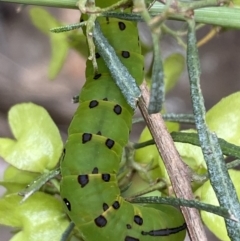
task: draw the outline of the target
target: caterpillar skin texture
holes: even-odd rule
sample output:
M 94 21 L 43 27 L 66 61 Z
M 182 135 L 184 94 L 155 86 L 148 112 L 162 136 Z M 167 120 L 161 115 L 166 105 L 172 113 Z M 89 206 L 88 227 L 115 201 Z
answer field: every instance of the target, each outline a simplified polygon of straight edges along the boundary
M 132 204 L 121 198 L 116 175 L 118 171 L 123 149 L 128 141 L 132 121 L 133 111 L 127 103 L 112 78 L 100 55 L 96 52 L 98 67 L 98 74 L 94 76 L 91 62 L 87 62 L 86 75 L 86 82 L 80 94 L 80 104 L 73 118 L 68 131 L 68 139 L 65 146 L 63 159 L 61 163 L 61 172 L 62 176 L 61 187 L 61 196 L 65 204 L 67 214 L 80 230 L 85 241 L 155 241 L 159 240 L 164 241 L 183 240 L 185 236 L 185 223 L 180 213 L 171 207 L 167 210 L 173 210 L 174 216 L 170 217 L 163 210 Z M 138 31 L 135 23 L 116 19 L 98 18 L 103 33 L 115 50 L 122 62 L 140 85 L 143 78 L 143 58 L 138 37 Z M 96 1 L 96 5 L 103 7 L 103 2 L 109 6 L 117 1 Z M 172 223 L 174 220 L 174 228 Z

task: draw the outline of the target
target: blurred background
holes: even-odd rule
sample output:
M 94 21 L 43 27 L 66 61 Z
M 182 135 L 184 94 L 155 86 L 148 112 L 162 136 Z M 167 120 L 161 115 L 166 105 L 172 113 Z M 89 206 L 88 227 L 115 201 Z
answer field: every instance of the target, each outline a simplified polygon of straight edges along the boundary
M 28 12 L 31 7 L 26 7 L 17 13 L 17 5 L 13 4 L 7 4 L 0 2 L 0 137 L 11 137 L 11 133 L 7 122 L 7 112 L 13 105 L 23 102 L 33 102 L 46 108 L 60 129 L 64 141 L 67 136 L 67 129 L 77 105 L 72 104 L 71 98 L 78 93 L 84 82 L 85 60 L 74 50 L 69 51 L 67 59 L 60 73 L 54 81 L 48 80 L 47 73 L 51 54 L 51 50 L 49 38 L 34 27 L 29 18 Z M 222 98 L 240 89 L 240 47 L 239 43 L 240 35 L 240 31 L 226 31 L 218 34 L 215 38 L 199 49 L 202 73 L 201 79 L 202 89 L 205 100 L 206 108 L 209 109 Z M 191 105 L 189 96 L 188 77 L 185 69 L 176 87 L 167 95 L 166 106 L 169 112 L 182 113 L 191 113 Z M 49 8 L 45 8 L 61 21 L 67 24 L 74 23 L 79 21 L 79 12 L 75 10 L 69 10 Z M 171 53 L 176 51 L 184 54 L 185 51 L 179 46 L 174 39 L 168 37 L 163 39 L 161 46 L 163 56 L 166 57 Z M 0 227 L 0 241 L 8 241 L 11 235 L 8 228 Z M 142 125 L 135 125 L 132 138 L 136 140 L 143 127 Z M 146 41 L 148 41 L 147 27 L 142 24 L 140 29 L 143 29 L 142 38 Z M 3 160 L 0 159 L 0 180 L 6 165 Z M 199 37 L 204 36 L 210 29 L 209 27 L 199 32 Z M 216 241 L 216 239 L 209 233 L 209 240 Z M 0 188 L 0 196 L 4 190 Z

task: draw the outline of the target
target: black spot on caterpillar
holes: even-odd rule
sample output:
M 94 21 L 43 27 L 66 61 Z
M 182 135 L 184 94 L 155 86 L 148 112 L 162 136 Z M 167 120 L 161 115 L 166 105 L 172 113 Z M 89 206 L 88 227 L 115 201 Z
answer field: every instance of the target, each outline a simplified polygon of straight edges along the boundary
M 168 236 L 172 234 L 179 233 L 177 232 L 181 231 L 186 228 L 186 224 L 185 223 L 181 226 L 176 228 L 169 228 L 156 230 L 152 230 L 147 232 L 142 231 L 142 233 L 141 231 L 142 235 L 158 236 Z
M 102 180 L 106 182 L 109 182 L 110 180 L 110 174 L 102 174 Z
M 114 112 L 118 115 L 120 115 L 122 112 L 122 107 L 119 105 L 115 105 L 114 108 Z
M 127 229 L 131 229 L 133 227 L 129 224 L 126 225 Z
M 103 216 L 101 215 L 94 220 L 96 225 L 99 227 L 103 227 L 106 226 L 107 222 L 106 218 Z
M 93 108 L 97 107 L 99 103 L 98 102 L 97 100 L 92 100 L 89 104 L 89 108 Z
M 100 131 L 99 132 L 98 130 L 97 135 L 101 135 L 100 136 L 102 135 Z
M 113 140 L 109 139 L 107 139 L 105 143 L 106 146 L 110 149 L 113 147 L 115 142 Z
M 139 215 L 135 215 L 134 217 L 134 221 L 136 224 L 141 226 L 143 224 L 143 220 Z
M 126 236 L 124 241 L 141 241 L 138 239 L 133 237 L 127 236 Z
M 105 203 L 103 203 L 103 211 L 105 211 L 109 209 L 109 206 Z
M 95 55 L 96 59 L 101 57 L 99 53 L 95 53 Z
M 96 74 L 93 79 L 96 80 L 100 78 L 102 74 Z
M 88 175 L 79 175 L 78 178 L 78 183 L 82 186 L 80 187 L 85 187 L 88 183 L 89 182 L 89 178 Z
M 70 125 L 68 132 L 69 136 L 65 148 L 66 152 L 61 165 L 62 180 L 60 192 L 66 207 L 66 212 L 79 229 L 85 241 L 110 241 L 114 240 L 123 241 L 169 241 L 183 240 L 185 235 L 185 228 L 184 221 L 180 213 L 172 209 L 169 214 L 152 206 L 148 207 L 128 203 L 121 197 L 116 175 L 124 146 L 127 144 L 132 121 L 133 111 L 114 82 L 100 55 L 96 49 L 96 58 L 98 66 L 98 74 L 94 74 L 92 63 L 88 60 L 86 71 L 86 82 L 79 96 L 79 106 Z M 112 18 L 98 17 L 98 21 L 104 34 L 112 46 L 116 49 L 116 53 L 139 85 L 143 79 L 143 65 L 144 61 L 139 43 L 136 23 Z M 117 2 L 117 0 L 95 0 L 96 6 L 107 7 Z M 87 16 L 83 14 L 83 20 L 87 21 Z M 169 219 L 170 215 L 174 215 L 174 219 Z
M 130 52 L 126 51 L 122 51 L 122 57 L 125 58 L 130 58 Z
M 126 26 L 123 22 L 118 22 L 119 29 L 122 31 L 125 30 Z
M 62 200 L 64 201 L 66 206 L 69 211 L 71 211 L 71 205 L 69 201 L 65 198 Z
M 95 166 L 92 172 L 92 174 L 97 174 L 98 172 L 98 168 L 96 167 Z
M 118 201 L 115 201 L 112 206 L 115 210 L 119 209 L 120 207 L 120 205 Z
M 82 137 L 82 143 L 85 143 L 91 140 L 92 136 L 92 134 L 88 133 L 84 133 Z

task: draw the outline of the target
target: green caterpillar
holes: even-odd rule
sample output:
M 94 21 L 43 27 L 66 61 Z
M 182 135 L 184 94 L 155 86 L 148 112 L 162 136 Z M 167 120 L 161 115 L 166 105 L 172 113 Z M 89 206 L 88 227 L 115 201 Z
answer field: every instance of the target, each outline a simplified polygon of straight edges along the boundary
M 80 94 L 80 104 L 73 118 L 68 131 L 68 139 L 64 151 L 64 157 L 61 163 L 61 172 L 62 176 L 61 187 L 61 196 L 65 204 L 67 214 L 80 230 L 84 241 L 104 240 L 131 241 L 183 240 L 185 235 L 185 223 L 180 213 L 176 211 L 176 216 L 171 218 L 163 211 L 150 207 L 135 205 L 125 201 L 120 195 L 116 175 L 118 171 L 123 149 L 128 141 L 132 122 L 133 110 L 127 103 L 121 92 L 114 82 L 103 60 L 96 50 L 96 56 L 98 67 L 98 72 L 95 76 L 91 62 L 87 60 L 86 77 L 86 82 Z M 143 58 L 141 54 L 136 23 L 116 19 L 99 17 L 98 22 L 104 35 L 115 49 L 118 56 L 140 86 L 143 79 Z M 115 0 L 105 1 L 99 0 L 96 5 L 102 7 L 110 6 L 118 1 Z M 173 222 L 176 227 L 171 227 Z

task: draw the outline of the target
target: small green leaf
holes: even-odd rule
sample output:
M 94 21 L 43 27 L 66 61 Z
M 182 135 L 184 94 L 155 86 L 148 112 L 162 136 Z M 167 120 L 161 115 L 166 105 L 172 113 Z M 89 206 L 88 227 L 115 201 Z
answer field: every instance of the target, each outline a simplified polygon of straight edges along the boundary
M 20 231 L 15 234 L 11 241 L 24 241 L 28 240 L 35 241 L 50 240 L 55 241 L 59 241 L 63 232 L 64 232 L 67 227 L 69 223 L 65 215 L 62 210 L 62 203 L 57 199 L 45 193 L 37 192 L 26 201 L 24 203 L 20 204 L 22 198 L 16 194 L 8 195 L 1 199 L 0 200 L 0 224 L 20 229 Z
M 39 7 L 32 7 L 29 11 L 29 15 L 33 24 L 36 25 L 34 26 L 43 32 L 43 33 L 48 35 L 53 34 L 50 32 L 50 28 L 61 26 L 60 22 L 58 21 L 49 13 L 43 8 Z
M 8 163 L 21 170 L 41 173 L 54 168 L 58 162 L 62 151 L 63 145 L 59 131 L 49 115 L 45 109 L 32 103 L 25 103 L 16 105 L 10 109 L 8 116 L 9 124 L 15 139 L 4 138 L 0 138 L 0 154 Z
M 40 175 L 37 173 L 29 172 L 20 170 L 15 167 L 10 165 L 5 171 L 3 180 L 6 182 L 15 182 L 26 185 L 28 184 L 38 177 Z
M 206 117 L 206 121 L 208 125 L 210 130 L 214 132 L 218 135 L 218 137 L 222 138 L 231 143 L 240 146 L 240 107 L 239 109 L 240 103 L 240 92 L 236 92 L 236 93 L 230 95 L 224 98 L 215 105 L 207 112 Z
M 8 195 L 13 193 L 17 193 L 21 190 L 23 190 L 26 186 L 27 185 L 16 183 L 18 182 L 6 182 L 0 181 L 0 186 L 4 187 L 5 189 L 6 187 L 6 192 L 4 192 L 4 195 Z
M 236 7 L 240 7 L 240 0 L 232 0 L 233 5 Z
M 186 164 L 195 172 L 199 174 L 207 173 L 206 172 L 207 167 L 203 156 L 202 151 L 200 147 L 185 143 L 175 142 L 175 145 L 179 153 L 183 159 Z M 192 133 L 192 132 L 196 133 L 196 131 L 192 129 L 188 129 L 190 130 L 185 130 L 184 133 Z
M 166 169 L 155 145 L 149 145 L 151 146 L 144 147 L 136 150 L 134 158 L 136 162 L 137 162 L 143 165 L 143 166 L 147 166 L 151 165 L 151 169 L 148 173 L 153 181 L 160 177 L 169 179 L 168 176 Z M 151 140 L 152 138 L 151 134 L 148 128 L 146 127 L 145 127 L 141 134 L 141 135 L 138 142 L 140 143 L 146 141 Z M 169 131 L 170 132 L 179 130 L 179 124 L 177 123 L 170 122 L 166 122 L 167 127 Z M 145 175 L 145 173 L 139 173 L 139 174 L 144 180 L 148 180 L 148 179 Z
M 211 231 L 221 240 L 226 241 L 230 241 L 229 237 L 228 237 L 225 225 L 224 220 L 223 218 L 211 213 L 203 211 L 201 211 L 201 215 L 204 222 Z M 196 196 L 203 202 L 214 205 L 219 206 L 216 196 L 209 181 L 207 181 L 198 189 L 197 190 L 194 194 Z M 238 196 L 239 199 L 240 197 L 240 172 L 235 170 L 229 170 L 229 174 L 234 185 Z
M 224 98 L 209 110 L 206 115 L 206 121 L 210 130 L 216 133 L 219 138 L 223 138 L 227 141 L 236 145 L 240 145 L 240 108 L 239 110 L 240 102 L 240 91 L 230 95 Z M 200 175 L 206 171 L 206 164 L 200 148 L 196 146 L 190 144 L 180 143 L 175 143 L 176 146 L 181 156 L 188 165 L 196 172 Z M 187 132 L 195 132 L 195 130 L 188 130 Z
M 176 84 L 185 67 L 185 61 L 184 57 L 180 54 L 178 52 L 167 57 L 164 61 L 164 66 L 165 84 L 165 91 L 167 92 L 173 88 Z
M 37 28 L 42 32 L 50 37 L 51 45 L 51 58 L 49 67 L 48 72 L 48 78 L 52 80 L 55 79 L 58 74 L 62 68 L 67 56 L 69 48 L 73 48 L 79 52 L 82 56 L 87 57 L 88 55 L 88 49 L 86 41 L 86 37 L 79 30 L 75 30 L 68 32 L 54 33 L 50 32 L 50 29 L 55 27 L 62 26 L 62 24 L 44 9 L 39 7 L 34 7 L 30 9 L 29 14 L 32 21 L 36 28 Z
M 68 37 L 69 33 L 65 32 L 61 33 L 51 33 L 50 30 L 51 28 L 61 26 L 61 23 L 57 21 L 54 17 L 45 10 L 39 7 L 35 7 L 30 9 L 29 13 L 30 17 L 31 18 L 34 25 L 41 31 L 49 36 L 51 41 L 51 52 L 52 52 L 50 64 L 48 72 L 48 76 L 51 80 L 55 78 L 59 72 L 61 70 L 64 63 L 70 46 L 69 45 L 67 37 Z
M 54 34 L 50 36 L 51 42 L 51 53 L 52 51 L 50 63 L 48 71 L 48 76 L 51 80 L 55 78 L 62 68 L 68 53 L 69 45 L 64 34 L 63 36 L 61 32 L 60 34 Z

